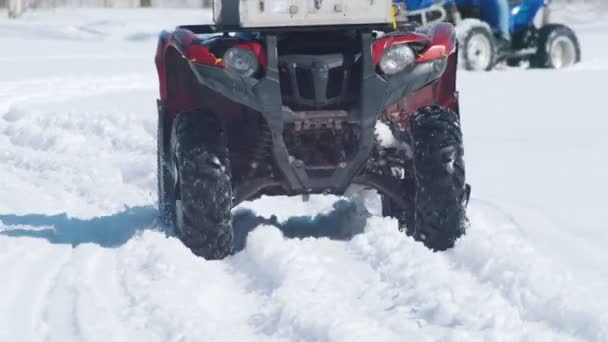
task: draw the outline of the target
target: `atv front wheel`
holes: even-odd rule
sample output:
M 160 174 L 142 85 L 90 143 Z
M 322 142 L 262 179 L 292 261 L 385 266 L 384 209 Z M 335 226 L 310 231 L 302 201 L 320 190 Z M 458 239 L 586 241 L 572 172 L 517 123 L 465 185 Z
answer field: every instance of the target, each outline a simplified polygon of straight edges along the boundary
M 558 69 L 568 67 L 580 62 L 581 58 L 581 54 L 579 42 L 574 32 L 566 26 L 559 24 L 551 24 L 543 27 L 539 30 L 538 39 L 538 49 L 536 54 L 531 60 L 531 66 L 537 68 L 549 68 Z
M 463 155 L 462 135 L 458 116 L 455 112 L 436 106 L 420 109 L 412 118 L 410 133 L 414 149 L 414 162 L 413 179 L 404 180 L 403 189 L 414 189 L 413 208 L 400 208 L 392 201 L 387 198 L 383 198 L 383 211 L 385 215 L 398 217 L 401 228 L 417 240 L 422 242 L 429 248 L 435 251 L 441 251 L 451 248 L 459 237 L 464 234 L 467 220 L 465 211 L 469 196 L 469 188 L 465 181 L 465 171 Z M 413 186 L 407 186 L 406 182 L 413 182 Z
M 230 177 L 230 168 L 225 134 L 216 118 L 208 113 L 181 113 L 175 119 L 172 139 L 178 179 L 175 200 L 175 210 L 176 214 L 175 227 L 176 233 L 186 246 L 190 248 L 194 253 L 207 259 L 222 259 L 233 252 L 232 203 L 232 193 Z
M 415 203 L 415 222 L 413 236 L 422 241 L 430 248 L 434 250 L 443 250 L 453 247 L 455 240 L 464 233 L 466 222 L 466 215 L 465 211 L 469 196 L 469 191 L 465 181 L 464 154 L 460 121 L 456 113 L 437 106 L 431 106 L 418 111 L 412 118 L 411 131 L 414 147 L 416 198 Z

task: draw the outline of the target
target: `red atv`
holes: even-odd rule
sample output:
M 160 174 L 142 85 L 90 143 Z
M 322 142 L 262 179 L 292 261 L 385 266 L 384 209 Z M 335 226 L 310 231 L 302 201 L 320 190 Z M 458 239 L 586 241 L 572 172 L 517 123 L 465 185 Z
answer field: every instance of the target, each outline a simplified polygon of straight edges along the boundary
M 391 0 L 367 2 L 346 7 L 343 1 L 299 1 L 297 6 L 280 7 L 278 0 L 245 1 L 215 1 L 215 25 L 184 26 L 161 34 L 156 57 L 160 86 L 158 141 L 158 177 L 159 209 L 164 223 L 175 227 L 176 234 L 194 253 L 209 259 L 221 259 L 234 251 L 231 209 L 241 202 L 265 195 L 343 194 L 352 183 L 375 188 L 381 194 L 384 215 L 397 217 L 401 229 L 433 250 L 446 250 L 464 233 L 470 187 L 466 184 L 456 82 L 457 56 L 455 30 L 450 24 L 440 23 L 427 27 L 406 26 L 394 29 Z M 378 121 L 390 127 L 397 144 L 383 145 L 374 132 Z

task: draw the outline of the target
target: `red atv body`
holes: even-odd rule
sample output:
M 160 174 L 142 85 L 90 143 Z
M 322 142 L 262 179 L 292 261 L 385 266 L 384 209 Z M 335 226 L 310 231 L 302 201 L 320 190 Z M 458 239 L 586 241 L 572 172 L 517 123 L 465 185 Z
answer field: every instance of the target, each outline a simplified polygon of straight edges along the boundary
M 371 185 L 382 195 L 385 214 L 397 217 L 403 229 L 433 249 L 447 249 L 463 231 L 464 211 L 469 191 L 465 183 L 456 81 L 457 58 L 455 32 L 450 24 L 439 23 L 426 28 L 394 31 L 387 27 L 351 26 L 275 29 L 260 29 L 229 34 L 214 26 L 188 26 L 161 34 L 156 55 L 160 87 L 159 114 L 159 206 L 165 222 L 175 226 L 177 234 L 195 253 L 210 258 L 220 258 L 232 252 L 231 209 L 239 203 L 262 195 L 343 194 L 351 184 Z M 391 47 L 404 44 L 415 52 L 415 60 L 403 70 L 391 75 L 384 73 L 378 63 Z M 234 48 L 245 50 L 257 59 L 260 68 L 250 75 L 239 74 L 226 65 L 223 56 Z M 403 148 L 381 146 L 375 133 L 378 120 L 387 124 Z

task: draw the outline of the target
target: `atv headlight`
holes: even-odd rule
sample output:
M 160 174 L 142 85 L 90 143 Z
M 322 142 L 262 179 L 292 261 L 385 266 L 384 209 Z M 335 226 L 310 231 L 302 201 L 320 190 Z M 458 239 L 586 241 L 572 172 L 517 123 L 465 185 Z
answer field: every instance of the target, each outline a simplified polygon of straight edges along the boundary
M 380 60 L 379 65 L 380 69 L 386 74 L 392 75 L 402 71 L 408 66 L 414 62 L 415 58 L 413 50 L 406 44 L 398 44 L 387 48 Z
M 253 75 L 260 69 L 260 64 L 258 59 L 254 52 L 248 49 L 240 48 L 230 48 L 225 52 L 223 59 L 224 65 L 229 69 L 235 72 L 244 77 L 248 77 Z

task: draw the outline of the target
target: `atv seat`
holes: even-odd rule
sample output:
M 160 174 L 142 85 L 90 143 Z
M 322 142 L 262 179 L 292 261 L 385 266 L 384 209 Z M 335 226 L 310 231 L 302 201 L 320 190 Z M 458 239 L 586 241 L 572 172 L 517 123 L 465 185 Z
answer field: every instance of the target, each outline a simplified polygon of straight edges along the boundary
M 420 23 L 423 26 L 433 22 L 439 22 L 446 21 L 448 17 L 448 13 L 444 7 L 439 5 L 432 5 L 430 7 L 418 10 L 406 12 L 407 21 Z

